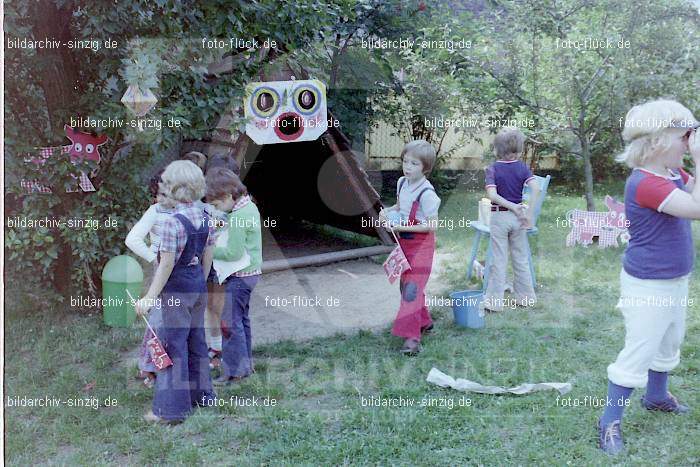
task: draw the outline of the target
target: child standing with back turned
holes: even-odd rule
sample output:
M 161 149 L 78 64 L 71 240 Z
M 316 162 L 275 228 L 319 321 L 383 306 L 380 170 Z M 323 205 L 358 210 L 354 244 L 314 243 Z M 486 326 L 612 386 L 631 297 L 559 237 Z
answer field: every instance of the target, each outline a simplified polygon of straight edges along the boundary
M 429 310 L 425 304 L 425 288 L 431 272 L 434 252 L 438 210 L 441 202 L 432 185 L 425 177 L 432 171 L 436 158 L 436 153 L 431 144 L 424 140 L 415 140 L 405 146 L 401 154 L 404 176 L 397 181 L 397 204 L 381 210 L 380 217 L 383 222 L 389 222 L 386 217 L 397 211 L 401 218 L 400 224 L 392 229 L 399 234 L 399 243 L 410 265 L 411 269 L 402 274 L 400 280 L 401 301 L 399 310 L 392 328 L 392 334 L 406 339 L 400 352 L 410 355 L 416 354 L 422 350 L 420 342 L 423 334 L 431 330 L 433 326 Z
M 502 311 L 509 249 L 514 275 L 513 291 L 518 304 L 524 306 L 533 304 L 536 298 L 528 263 L 529 249 L 526 229 L 532 226 L 533 213 L 540 191 L 534 176 L 529 169 L 520 159 L 524 149 L 525 135 L 516 128 L 503 128 L 496 136 L 493 143 L 497 160 L 486 168 L 485 184 L 488 197 L 491 201 L 490 240 L 492 259 L 487 272 L 489 280 L 484 299 L 484 308 L 493 311 Z M 530 204 L 527 209 L 522 205 L 522 192 L 525 185 L 531 188 Z
M 159 371 L 157 375 L 152 410 L 144 416 L 146 421 L 160 423 L 180 423 L 186 418 L 195 406 L 213 406 L 215 395 L 212 388 L 204 331 L 204 314 L 207 298 L 205 277 L 211 268 L 214 239 L 207 215 L 193 203 L 205 193 L 205 181 L 201 170 L 191 161 L 175 161 L 168 165 L 163 173 L 160 188 L 164 196 L 177 202 L 173 213 L 164 223 L 158 249 L 158 266 L 151 284 L 144 297 L 136 302 L 136 313 L 144 316 L 152 306 L 161 315 L 162 325 L 157 329 L 157 334 L 172 362 L 171 366 Z

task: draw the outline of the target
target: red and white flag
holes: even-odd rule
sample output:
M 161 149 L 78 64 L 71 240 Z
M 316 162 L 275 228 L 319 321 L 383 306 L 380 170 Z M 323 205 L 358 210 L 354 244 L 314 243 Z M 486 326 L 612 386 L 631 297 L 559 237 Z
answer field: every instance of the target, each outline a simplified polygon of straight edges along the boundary
M 396 279 L 400 277 L 403 272 L 411 269 L 410 265 L 399 244 L 395 248 L 391 253 L 386 260 L 383 265 L 384 270 L 388 278 L 390 283 L 394 283 Z

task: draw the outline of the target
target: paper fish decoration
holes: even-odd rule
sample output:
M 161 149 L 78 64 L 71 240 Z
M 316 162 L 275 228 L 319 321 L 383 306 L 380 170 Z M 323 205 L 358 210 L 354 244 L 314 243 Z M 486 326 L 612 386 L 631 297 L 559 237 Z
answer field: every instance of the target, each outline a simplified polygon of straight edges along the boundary
M 105 135 L 95 136 L 88 133 L 77 131 L 67 125 L 64 125 L 64 129 L 67 137 L 72 143 L 69 150 L 71 159 L 86 159 L 96 162 L 100 162 L 99 146 L 103 145 L 108 141 L 108 137 Z
M 48 147 L 38 148 L 38 156 L 32 156 L 25 158 L 25 162 L 35 164 L 39 169 L 43 166 L 48 158 L 57 155 L 61 155 L 70 154 L 74 145 L 65 145 L 67 146 Z M 21 187 L 28 193 L 39 192 L 39 193 L 48 194 L 53 192 L 51 188 L 44 185 L 35 180 L 22 179 L 20 183 Z M 78 185 L 83 192 L 92 192 L 97 191 L 86 173 L 81 171 L 78 181 Z M 75 186 L 67 188 L 65 192 L 75 192 L 79 190 Z M 77 161 L 73 154 L 71 154 L 72 161 Z M 74 175 L 73 179 L 78 179 Z

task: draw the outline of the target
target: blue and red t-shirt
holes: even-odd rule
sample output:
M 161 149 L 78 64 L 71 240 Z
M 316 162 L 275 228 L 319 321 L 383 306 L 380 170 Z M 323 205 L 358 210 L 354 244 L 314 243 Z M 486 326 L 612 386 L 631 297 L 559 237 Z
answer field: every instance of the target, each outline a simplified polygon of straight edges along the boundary
M 525 163 L 520 160 L 514 160 L 506 161 L 498 160 L 485 168 L 485 188 L 496 187 L 497 193 L 502 197 L 511 202 L 518 204 L 522 202 L 522 194 L 524 185 L 534 178 L 532 173 Z
M 625 211 L 629 226 L 630 240 L 623 258 L 623 267 L 629 275 L 642 279 L 673 279 L 689 274 L 693 268 L 694 254 L 690 220 L 677 217 L 662 212 L 663 208 L 674 195 L 675 190 L 684 190 L 690 178 L 689 174 L 681 169 L 679 173 L 670 172 L 669 176 L 665 177 L 637 167 L 627 179 L 625 190 Z

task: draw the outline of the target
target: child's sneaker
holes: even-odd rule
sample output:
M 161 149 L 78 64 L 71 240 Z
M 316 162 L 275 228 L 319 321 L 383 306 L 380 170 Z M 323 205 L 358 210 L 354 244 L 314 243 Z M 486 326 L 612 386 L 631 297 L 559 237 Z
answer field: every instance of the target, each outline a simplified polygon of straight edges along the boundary
M 210 369 L 215 370 L 219 369 L 221 365 L 221 351 L 210 348 L 209 347 L 208 354 L 210 362 L 209 363 Z
M 621 431 L 620 420 L 615 420 L 609 424 L 602 426 L 599 418 L 597 426 L 599 442 L 599 447 L 608 454 L 615 455 L 622 451 L 625 448 Z
M 400 350 L 400 352 L 406 355 L 415 355 L 422 351 L 422 347 L 419 340 L 414 339 L 407 339 L 404 343 L 403 347 Z
M 682 404 L 669 392 L 667 392 L 667 397 L 662 401 L 655 402 L 647 400 L 643 395 L 640 401 L 642 406 L 648 410 L 653 411 L 659 411 L 677 414 L 684 414 L 690 411 L 689 407 Z
M 156 375 L 154 373 L 145 371 L 140 371 L 139 378 L 140 380 L 141 378 L 143 383 L 146 388 L 150 389 L 154 388 Z
M 179 424 L 183 422 L 183 420 L 168 420 L 163 418 L 156 415 L 151 411 L 148 411 L 143 417 L 144 421 L 155 424 L 171 425 L 175 425 Z

